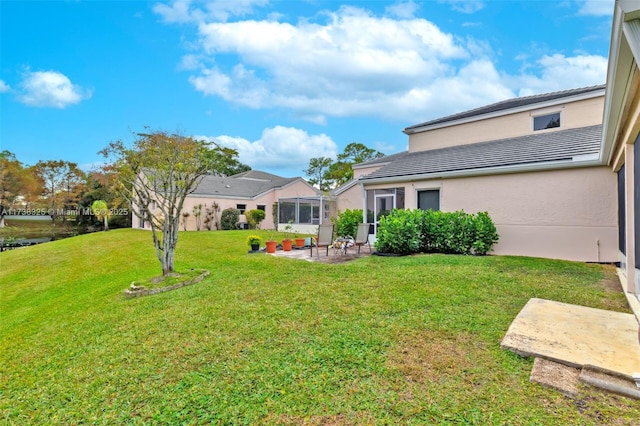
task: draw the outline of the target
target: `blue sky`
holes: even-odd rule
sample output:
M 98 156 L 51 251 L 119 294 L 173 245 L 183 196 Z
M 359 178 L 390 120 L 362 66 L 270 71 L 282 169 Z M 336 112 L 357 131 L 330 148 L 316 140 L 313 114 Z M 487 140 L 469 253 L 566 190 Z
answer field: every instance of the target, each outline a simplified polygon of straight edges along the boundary
M 170 1 L 0 1 L 0 150 L 10 150 L 25 164 L 61 159 L 78 163 L 85 171 L 102 161 L 97 152 L 113 140 L 133 141 L 133 134 L 146 127 L 205 138 L 238 149 L 241 161 L 256 169 L 287 176 L 301 176 L 311 157 L 328 156 L 334 158 L 348 143 L 359 142 L 390 155 L 407 149 L 403 127 L 510 98 L 605 83 L 614 0 L 497 1 L 483 0 L 393 1 L 252 0 Z

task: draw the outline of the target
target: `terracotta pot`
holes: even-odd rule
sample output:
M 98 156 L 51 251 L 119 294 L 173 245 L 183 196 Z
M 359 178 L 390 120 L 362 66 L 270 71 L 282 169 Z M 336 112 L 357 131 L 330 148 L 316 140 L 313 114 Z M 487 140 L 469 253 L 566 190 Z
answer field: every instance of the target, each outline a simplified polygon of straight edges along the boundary
M 266 249 L 267 253 L 275 253 L 276 249 L 276 241 L 267 241 L 265 242 L 266 246 Z
M 305 243 L 305 238 L 297 238 L 295 239 L 296 247 L 304 247 Z
M 290 239 L 283 239 L 282 242 L 282 246 L 284 251 L 291 251 L 292 245 L 292 240 Z

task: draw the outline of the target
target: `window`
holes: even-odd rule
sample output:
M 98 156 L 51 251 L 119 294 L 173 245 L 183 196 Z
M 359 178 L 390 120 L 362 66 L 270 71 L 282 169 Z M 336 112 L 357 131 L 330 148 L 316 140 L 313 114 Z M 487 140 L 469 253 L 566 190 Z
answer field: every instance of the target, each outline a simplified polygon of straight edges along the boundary
M 145 220 L 141 218 L 139 220 L 139 228 L 144 228 L 145 226 Z
M 440 210 L 439 199 L 439 190 L 438 189 L 434 190 L 424 190 L 418 191 L 418 208 L 424 210 L 430 210 L 436 211 Z
M 556 113 L 538 116 L 533 118 L 533 130 L 535 131 L 547 129 L 560 127 L 560 112 Z
M 257 210 L 267 211 L 266 210 L 266 206 L 264 205 L 257 205 Z
M 246 204 L 237 204 L 236 207 L 240 212 L 241 215 L 245 214 L 246 206 Z
M 278 223 L 282 224 L 290 222 L 298 224 L 318 224 L 322 223 L 321 216 L 322 204 L 324 204 L 324 218 L 328 220 L 330 211 L 328 205 L 330 201 L 326 200 L 321 197 L 306 197 L 298 198 L 279 199 L 278 206 Z

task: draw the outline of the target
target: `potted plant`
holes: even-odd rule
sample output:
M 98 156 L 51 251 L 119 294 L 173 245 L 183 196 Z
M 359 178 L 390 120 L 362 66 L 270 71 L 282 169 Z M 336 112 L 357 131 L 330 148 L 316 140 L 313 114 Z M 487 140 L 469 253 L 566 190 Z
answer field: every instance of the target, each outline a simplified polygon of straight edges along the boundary
M 273 237 L 273 233 L 271 232 L 268 237 L 268 238 L 265 242 L 266 248 L 266 252 L 269 253 L 275 253 L 276 249 L 277 242 L 276 241 Z
M 282 246 L 284 251 L 290 251 L 292 247 L 292 241 L 291 237 L 293 225 L 292 227 L 292 221 L 291 219 L 285 227 L 284 226 L 285 237 L 282 241 Z
M 305 238 L 301 237 L 296 237 L 295 240 L 296 247 L 301 248 L 303 248 L 305 245 Z
M 257 235 L 249 235 L 246 240 L 248 245 L 250 246 L 252 251 L 258 251 L 262 242 L 262 238 Z

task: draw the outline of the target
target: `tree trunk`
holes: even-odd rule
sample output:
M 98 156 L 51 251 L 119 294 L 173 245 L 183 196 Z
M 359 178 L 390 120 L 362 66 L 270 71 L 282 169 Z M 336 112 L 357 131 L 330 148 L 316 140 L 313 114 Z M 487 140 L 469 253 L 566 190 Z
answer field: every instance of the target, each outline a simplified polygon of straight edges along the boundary
M 178 217 L 166 224 L 163 231 L 162 251 L 161 260 L 163 272 L 163 277 L 170 273 L 174 272 L 174 255 L 178 237 L 179 223 L 180 218 Z
M 106 215 L 106 213 L 103 219 L 104 225 L 104 231 L 108 231 L 108 219 Z

